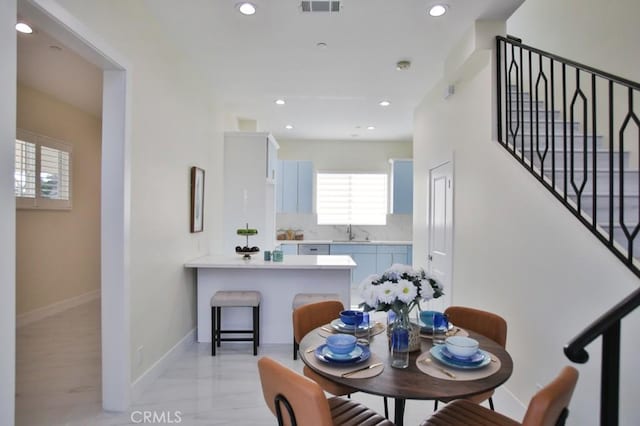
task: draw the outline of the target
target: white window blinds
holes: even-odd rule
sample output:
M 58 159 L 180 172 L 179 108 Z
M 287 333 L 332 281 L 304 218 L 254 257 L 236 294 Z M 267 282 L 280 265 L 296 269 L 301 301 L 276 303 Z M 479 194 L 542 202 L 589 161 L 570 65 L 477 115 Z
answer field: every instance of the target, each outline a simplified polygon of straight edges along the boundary
M 371 174 L 317 173 L 317 205 L 318 224 L 345 224 L 368 225 L 386 225 L 387 198 L 387 174 Z
M 64 209 L 71 209 L 71 174 L 72 150 L 70 144 L 44 136 L 18 129 L 15 150 L 14 193 L 16 197 L 17 208 Z
M 14 190 L 15 197 L 35 198 L 36 192 L 36 144 L 20 140 L 16 140 L 15 153 Z

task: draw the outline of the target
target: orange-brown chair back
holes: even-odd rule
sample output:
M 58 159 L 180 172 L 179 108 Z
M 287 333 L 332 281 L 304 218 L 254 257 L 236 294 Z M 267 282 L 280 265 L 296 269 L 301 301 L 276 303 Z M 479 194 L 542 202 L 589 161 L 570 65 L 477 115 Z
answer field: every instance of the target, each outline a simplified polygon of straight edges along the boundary
M 293 332 L 295 341 L 299 343 L 305 335 L 312 330 L 329 322 L 339 317 L 340 312 L 344 310 L 344 305 L 339 301 L 330 300 L 313 303 L 301 306 L 293 311 L 292 317 L 293 319 Z
M 502 317 L 493 313 L 468 307 L 452 306 L 445 310 L 445 314 L 453 324 L 462 328 L 472 330 L 489 338 L 504 347 L 506 346 L 507 330 L 507 323 Z
M 258 362 L 258 366 L 264 399 L 271 412 L 277 416 L 276 397 L 281 396 L 285 398 L 291 406 L 297 425 L 306 426 L 332 426 L 332 419 L 329 405 L 324 393 L 320 386 L 312 380 L 294 372 L 283 365 L 268 357 L 263 357 Z M 279 406 L 282 417 L 282 425 L 291 426 L 293 423 L 284 404 L 280 401 Z
M 566 366 L 554 380 L 534 395 L 529 404 L 523 420 L 523 426 L 552 426 L 556 425 L 559 418 L 563 413 L 564 409 L 568 407 L 570 401 L 578 379 L 578 372 L 574 367 Z

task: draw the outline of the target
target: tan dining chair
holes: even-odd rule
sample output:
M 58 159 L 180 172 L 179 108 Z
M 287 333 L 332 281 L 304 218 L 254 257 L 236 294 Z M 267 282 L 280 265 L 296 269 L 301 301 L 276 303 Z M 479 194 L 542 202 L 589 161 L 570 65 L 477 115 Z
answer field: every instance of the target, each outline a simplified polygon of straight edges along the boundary
M 341 301 L 330 300 L 303 305 L 294 310 L 292 315 L 294 342 L 294 350 L 297 354 L 299 347 L 299 343 L 305 335 L 317 328 L 329 323 L 339 317 L 340 312 L 344 310 L 344 306 Z M 357 391 L 356 389 L 335 383 L 320 375 L 305 365 L 303 368 L 303 374 L 315 381 L 326 391 L 336 396 L 349 395 Z M 384 396 L 384 416 L 388 418 L 388 400 Z
M 289 369 L 271 358 L 264 357 L 257 361 L 264 399 L 267 405 L 278 421 L 278 425 L 293 426 L 299 425 L 304 426 L 388 426 L 394 424 L 389 421 L 374 411 L 359 403 L 339 397 L 332 397 L 327 399 L 322 389 L 316 382 Z
M 557 377 L 549 384 L 536 393 L 530 401 L 524 417 L 521 424 L 508 417 L 467 400 L 455 400 L 433 414 L 430 418 L 423 422 L 420 426 L 456 426 L 464 424 L 471 424 L 479 426 L 514 426 L 518 425 L 529 426 L 559 426 L 564 425 L 569 412 L 568 407 L 578 379 L 578 371 L 573 367 L 565 366 Z
M 451 306 L 444 311 L 450 322 L 459 327 L 476 332 L 494 341 L 503 347 L 506 347 L 507 329 L 507 322 L 499 315 L 489 312 L 472 308 L 459 306 Z M 491 410 L 494 410 L 494 405 L 492 397 L 494 390 L 485 392 L 465 398 L 475 403 L 480 403 L 488 399 Z M 438 406 L 438 400 L 434 400 L 434 411 Z M 446 399 L 441 401 L 448 402 Z

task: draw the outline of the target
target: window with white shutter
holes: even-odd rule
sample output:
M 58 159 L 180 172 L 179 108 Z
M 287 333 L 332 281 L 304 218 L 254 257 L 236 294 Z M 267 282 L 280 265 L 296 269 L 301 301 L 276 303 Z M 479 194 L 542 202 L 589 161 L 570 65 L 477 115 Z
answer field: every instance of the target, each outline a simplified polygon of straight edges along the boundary
M 317 173 L 317 212 L 318 224 L 329 224 L 386 225 L 387 201 L 387 174 L 355 173 Z
M 14 193 L 16 197 L 17 208 L 50 209 L 71 209 L 71 172 L 72 150 L 70 144 L 47 137 L 18 129 L 15 150 Z

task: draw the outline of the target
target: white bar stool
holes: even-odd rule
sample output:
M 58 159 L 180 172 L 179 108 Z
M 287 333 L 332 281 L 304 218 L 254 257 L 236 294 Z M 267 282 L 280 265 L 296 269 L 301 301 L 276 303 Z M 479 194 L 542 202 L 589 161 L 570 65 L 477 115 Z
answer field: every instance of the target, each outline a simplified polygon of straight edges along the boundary
M 253 342 L 253 355 L 257 356 L 257 348 L 259 345 L 259 324 L 261 293 L 257 291 L 217 291 L 211 299 L 212 343 L 212 356 L 216 356 L 216 346 L 219 347 L 222 341 L 249 341 Z M 252 307 L 253 315 L 253 328 L 250 330 L 221 330 L 221 307 Z M 221 338 L 221 334 L 252 334 L 252 337 L 237 337 Z

